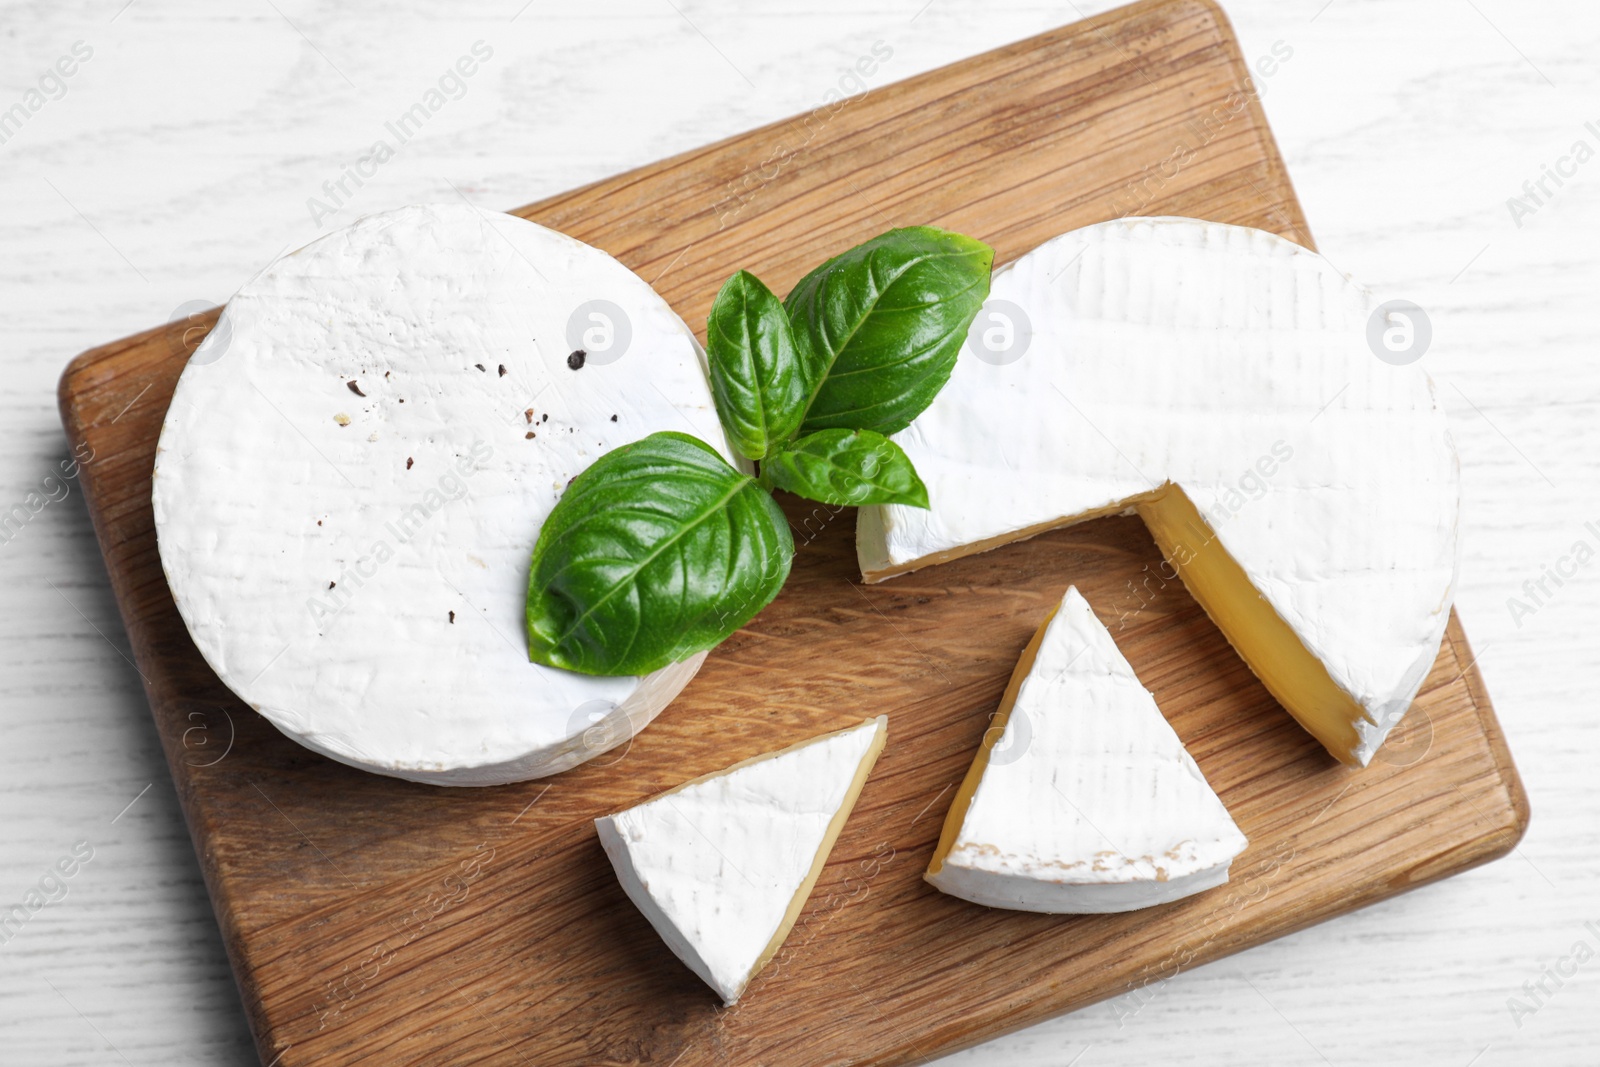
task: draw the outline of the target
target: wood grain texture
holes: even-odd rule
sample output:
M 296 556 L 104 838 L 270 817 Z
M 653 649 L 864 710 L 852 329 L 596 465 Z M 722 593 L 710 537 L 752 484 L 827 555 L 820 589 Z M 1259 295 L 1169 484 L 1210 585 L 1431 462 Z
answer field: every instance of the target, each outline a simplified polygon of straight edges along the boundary
M 83 478 L 96 530 L 264 1061 L 286 1065 L 439 1061 L 455 1063 L 906 1063 L 983 1040 L 1476 865 L 1512 849 L 1526 825 L 1527 804 L 1457 623 L 1389 759 L 1359 773 L 1337 766 L 1273 702 L 1179 585 L 1148 583 L 1160 556 L 1136 519 L 1105 519 L 869 588 L 857 584 L 850 514 L 788 501 L 800 551 L 786 593 L 717 652 L 685 694 L 628 748 L 549 781 L 477 791 L 439 790 L 355 772 L 294 746 L 235 700 L 205 667 L 178 619 L 160 571 L 147 496 L 156 434 L 187 349 L 174 328 L 161 328 L 85 354 L 62 377 L 62 413 L 70 438 L 95 448 Z M 1053 234 L 1137 208 L 1258 226 L 1310 244 L 1306 225 L 1256 102 L 1239 96 L 1244 72 L 1222 15 L 1198 0 L 1170 0 L 1121 10 L 522 209 L 519 213 L 609 250 L 655 285 L 689 323 L 701 323 L 720 280 L 742 265 L 783 291 L 814 261 L 894 224 L 933 223 L 981 236 L 1007 261 Z M 987 911 L 939 895 L 919 880 L 944 812 L 1028 635 L 1070 581 L 1081 586 L 1252 842 L 1226 888 L 1146 913 L 1066 919 Z M 740 1005 L 726 1011 L 660 943 L 615 884 L 589 820 L 699 774 L 880 711 L 890 714 L 890 743 L 792 936 Z M 1154 182 L 1149 171 L 1198 130 L 1213 131 L 1190 164 Z

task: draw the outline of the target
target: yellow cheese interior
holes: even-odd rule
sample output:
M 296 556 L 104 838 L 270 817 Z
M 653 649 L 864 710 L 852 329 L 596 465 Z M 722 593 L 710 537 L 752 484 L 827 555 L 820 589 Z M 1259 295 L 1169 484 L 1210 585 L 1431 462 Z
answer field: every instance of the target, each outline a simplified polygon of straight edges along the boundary
M 948 810 L 939 841 L 926 873 L 933 875 L 939 872 L 961 829 L 972 799 L 988 765 L 992 748 L 1002 736 L 1023 682 L 1031 672 L 1047 628 L 1056 613 L 1056 608 L 1039 626 L 1019 660 L 998 709 L 983 736 L 979 752 L 972 763 Z
M 1167 559 L 1176 568 L 1186 587 L 1255 674 L 1285 709 L 1332 754 L 1346 763 L 1359 764 L 1356 753 L 1360 740 L 1355 723 L 1370 719 L 1363 708 L 1339 686 L 1274 609 L 1252 586 L 1240 565 L 1229 556 L 1188 496 L 1173 485 L 1138 503 L 1138 512 Z
M 867 581 L 878 581 L 925 566 L 982 552 L 1061 527 L 1135 508 L 1164 554 L 1191 593 L 1246 663 L 1283 707 L 1334 756 L 1347 763 L 1359 764 L 1356 754 L 1360 739 L 1355 723 L 1371 720 L 1363 708 L 1333 681 L 1327 671 L 1270 604 L 1258 594 L 1240 566 L 1229 556 L 1185 492 L 1170 482 L 1151 492 L 1093 511 L 1034 526 L 1014 534 L 979 542 L 865 575 Z M 1006 694 L 1009 702 L 1031 663 L 1038 635 Z M 985 747 L 967 778 L 974 789 L 988 758 Z M 958 805 L 964 815 L 965 806 L 959 794 L 952 806 L 952 817 Z M 1009 713 L 1009 703 L 1003 703 L 1000 715 Z M 986 746 L 999 731 L 986 735 Z M 1004 726 L 999 714 L 995 724 Z M 934 863 L 943 862 L 939 852 Z
M 857 768 L 844 800 L 830 821 L 822 843 L 813 860 L 810 870 L 791 900 L 782 920 L 748 976 L 747 981 L 761 971 L 776 954 L 786 939 L 810 895 L 832 849 L 857 800 L 863 786 L 885 744 L 886 738 L 886 719 L 880 715 L 872 742 Z M 807 746 L 818 739 L 800 743 Z

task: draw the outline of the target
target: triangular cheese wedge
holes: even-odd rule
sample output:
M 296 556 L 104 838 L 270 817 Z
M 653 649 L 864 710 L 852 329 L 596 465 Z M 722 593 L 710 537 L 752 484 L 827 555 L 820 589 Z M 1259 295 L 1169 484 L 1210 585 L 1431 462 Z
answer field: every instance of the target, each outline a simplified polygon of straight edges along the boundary
M 951 807 L 926 879 L 943 892 L 987 906 L 1050 913 L 1121 912 L 1171 901 L 1226 882 L 1231 860 L 1245 848 L 1247 841 L 1083 597 L 1070 587 L 1058 609 L 1039 629 L 1022 656 L 991 728 Z
M 887 718 L 881 715 L 852 728 L 814 738 L 694 780 L 625 811 L 595 820 L 599 837 L 626 893 L 680 959 L 732 1005 L 758 971 L 776 954 L 803 907 L 885 741 Z

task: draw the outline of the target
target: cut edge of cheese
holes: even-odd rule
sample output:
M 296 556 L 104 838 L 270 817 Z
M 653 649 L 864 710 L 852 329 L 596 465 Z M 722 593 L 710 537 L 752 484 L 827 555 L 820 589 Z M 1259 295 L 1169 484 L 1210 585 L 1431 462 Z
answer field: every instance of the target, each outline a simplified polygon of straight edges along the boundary
M 886 547 L 888 538 L 884 523 L 887 507 L 877 505 L 860 507 L 857 512 L 856 539 L 857 559 L 864 584 L 877 584 L 931 566 L 947 563 L 1000 548 L 1081 523 L 1128 512 L 1144 500 L 1157 495 L 1157 493 L 1138 494 L 1101 508 L 1037 524 L 1012 532 L 946 549 L 897 563 L 890 559 Z
M 1256 592 L 1243 568 L 1231 557 L 1186 493 L 1169 481 L 1156 491 L 1132 496 L 1101 509 L 899 564 L 866 571 L 869 561 L 863 555 L 864 580 L 872 585 L 920 568 L 982 553 L 1055 530 L 1132 510 L 1141 518 L 1156 544 L 1193 597 L 1268 691 L 1311 736 L 1345 764 L 1366 766 L 1382 739 L 1385 729 L 1335 681 L 1324 666 L 1270 604 Z M 861 509 L 858 518 L 858 545 L 872 544 L 872 523 L 882 523 L 881 508 Z
M 872 723 L 873 736 L 848 788 L 844 800 L 830 821 L 822 843 L 818 849 L 809 871 L 793 897 L 782 921 L 763 950 L 751 972 L 750 979 L 759 973 L 776 955 L 787 938 L 811 894 L 875 764 L 885 746 L 887 737 L 887 715 L 879 715 L 850 730 L 866 729 Z
M 1349 765 L 1365 766 L 1384 734 L 1368 712 L 1333 680 L 1329 672 L 1267 600 L 1256 593 L 1242 567 L 1229 555 L 1186 493 L 1174 486 L 1167 491 L 1137 504 L 1138 513 L 1165 557 L 1173 565 L 1189 592 L 1272 696 L 1297 722 L 1332 754 Z
M 1060 610 L 1059 603 L 1037 627 L 1014 669 L 999 706 L 982 737 L 980 747 L 950 805 L 935 849 L 924 878 L 937 887 L 948 856 L 964 823 L 973 798 L 989 765 L 994 746 L 1004 736 L 1022 685 L 1032 671 L 1045 636 Z
M 791 896 L 783 916 L 741 979 L 731 984 L 719 980 L 690 937 L 678 928 L 649 890 L 648 877 L 635 865 L 633 852 L 615 822 L 623 812 L 597 818 L 594 823 L 604 851 L 612 863 L 624 891 L 674 953 L 695 974 L 722 997 L 726 1005 L 734 1005 L 750 983 L 778 953 L 796 923 L 861 792 L 887 740 L 887 715 L 878 715 L 850 727 L 809 738 L 772 752 L 760 754 L 691 780 L 644 801 L 635 808 L 666 799 L 711 780 L 733 776 L 749 768 L 845 735 L 872 731 L 840 803 L 829 820 L 809 868 Z
M 1228 816 L 1235 840 L 1225 861 L 1178 876 L 1161 876 L 1146 882 L 1058 883 L 1042 889 L 1040 880 L 1017 874 L 973 870 L 948 861 L 959 840 L 973 801 L 990 764 L 994 748 L 1006 735 L 1018 698 L 1035 665 L 1041 649 L 1063 608 L 1080 616 L 1080 623 L 1103 639 L 1104 651 L 1137 685 L 1137 679 L 1115 643 L 1076 588 L 1070 585 L 1062 600 L 1039 625 L 1021 655 L 990 726 L 983 735 L 981 745 L 950 806 L 924 880 L 946 894 L 988 907 L 1054 914 L 1101 914 L 1125 912 L 1175 901 L 1226 883 L 1232 862 L 1249 842 Z M 1137 711 L 1164 718 L 1146 689 L 1149 707 Z M 1206 781 L 1186 750 L 1182 754 L 1196 778 Z M 1212 791 L 1211 795 L 1225 816 L 1226 810 Z M 1183 748 L 1174 732 L 1172 742 Z M 1055 898 L 1040 901 L 1041 895 Z

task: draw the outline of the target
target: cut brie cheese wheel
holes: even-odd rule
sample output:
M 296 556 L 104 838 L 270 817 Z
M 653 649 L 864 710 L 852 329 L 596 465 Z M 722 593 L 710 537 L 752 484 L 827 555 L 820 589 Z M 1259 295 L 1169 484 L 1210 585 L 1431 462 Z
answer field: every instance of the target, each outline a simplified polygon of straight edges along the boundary
M 279 259 L 241 289 L 181 375 L 159 440 L 152 500 L 161 558 L 174 599 L 200 652 L 226 685 L 292 739 L 350 765 L 409 779 L 447 785 L 489 785 L 557 773 L 632 737 L 683 688 L 704 658 L 698 656 L 643 677 L 588 677 L 529 663 L 524 614 L 529 558 L 540 529 L 568 482 L 604 452 L 659 430 L 689 431 L 731 457 L 715 414 L 702 354 L 689 329 L 645 282 L 601 250 L 515 217 L 459 205 L 409 207 L 367 218 Z
M 887 718 L 881 715 L 856 726 L 745 761 L 682 785 L 628 810 L 595 820 L 599 837 L 625 891 L 673 952 L 729 1004 L 735 1003 L 755 974 L 777 953 L 807 899 L 885 741 Z
M 997 272 L 978 326 L 1012 347 L 963 350 L 948 385 L 910 427 L 895 436 L 929 488 L 931 511 L 902 506 L 862 508 L 857 525 L 862 572 L 871 581 L 991 548 L 1071 523 L 1135 508 L 1190 591 L 1273 694 L 1335 757 L 1364 765 L 1411 702 L 1436 657 L 1452 601 L 1457 566 L 1458 464 L 1443 414 L 1424 371 L 1378 358 L 1387 324 L 1370 295 L 1313 252 L 1265 232 L 1191 219 L 1123 219 L 1062 235 Z
M 1039 629 L 1021 658 L 982 748 L 952 804 L 926 880 L 945 893 L 991 907 L 1051 913 L 1115 913 L 1169 902 L 1226 882 L 1231 861 L 1248 843 L 1083 597 L 1070 587 L 1058 609 Z

